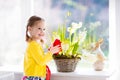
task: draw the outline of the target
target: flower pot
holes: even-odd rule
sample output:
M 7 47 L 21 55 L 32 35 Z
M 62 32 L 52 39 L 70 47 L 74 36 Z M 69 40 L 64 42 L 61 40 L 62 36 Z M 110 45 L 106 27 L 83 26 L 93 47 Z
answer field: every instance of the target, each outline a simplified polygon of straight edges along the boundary
M 75 69 L 77 64 L 80 59 L 75 59 L 77 58 L 73 59 L 54 59 L 55 62 L 57 67 L 57 71 L 60 72 L 73 72 Z

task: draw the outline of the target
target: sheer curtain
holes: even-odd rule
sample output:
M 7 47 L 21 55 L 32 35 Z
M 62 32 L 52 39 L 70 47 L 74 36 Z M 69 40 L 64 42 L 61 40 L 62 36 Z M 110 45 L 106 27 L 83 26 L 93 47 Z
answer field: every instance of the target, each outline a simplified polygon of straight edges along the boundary
M 21 33 L 22 35 L 21 19 L 21 11 L 20 4 L 19 0 L 11 0 L 13 1 L 9 0 L 0 0 L 0 39 L 1 37 L 0 42 L 0 65 L 11 64 L 17 64 L 21 58 L 21 54 L 23 51 L 21 47 L 22 47 L 22 37 Z
M 26 45 L 25 38 L 25 33 L 27 20 L 32 14 L 32 0 L 0 0 L 0 65 L 21 65 L 22 63 L 23 58 Z

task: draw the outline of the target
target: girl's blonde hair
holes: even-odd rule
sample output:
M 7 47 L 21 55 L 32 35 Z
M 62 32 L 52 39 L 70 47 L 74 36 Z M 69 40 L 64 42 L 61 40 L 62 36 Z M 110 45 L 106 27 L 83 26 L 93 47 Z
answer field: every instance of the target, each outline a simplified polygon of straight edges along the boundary
M 32 39 L 28 33 L 28 27 L 32 27 L 39 21 L 43 21 L 45 20 L 40 17 L 36 16 L 31 16 L 28 21 L 26 29 L 26 41 L 28 42 L 32 40 Z

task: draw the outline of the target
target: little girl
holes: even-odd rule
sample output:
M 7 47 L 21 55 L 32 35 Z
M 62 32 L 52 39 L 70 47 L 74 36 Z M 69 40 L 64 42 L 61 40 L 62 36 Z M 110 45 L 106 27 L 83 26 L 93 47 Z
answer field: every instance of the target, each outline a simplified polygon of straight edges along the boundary
M 28 43 L 28 44 L 24 58 L 24 76 L 23 80 L 45 80 L 46 78 L 46 65 L 51 59 L 52 61 L 52 56 L 53 54 L 58 52 L 60 51 L 60 47 L 58 46 L 54 46 L 56 47 L 50 46 L 50 47 L 49 51 L 46 53 L 45 54 L 42 47 L 44 43 L 44 42 L 43 38 L 45 34 L 44 32 L 45 30 L 45 21 L 41 18 L 36 16 L 32 16 L 28 21 L 26 32 L 26 40 Z

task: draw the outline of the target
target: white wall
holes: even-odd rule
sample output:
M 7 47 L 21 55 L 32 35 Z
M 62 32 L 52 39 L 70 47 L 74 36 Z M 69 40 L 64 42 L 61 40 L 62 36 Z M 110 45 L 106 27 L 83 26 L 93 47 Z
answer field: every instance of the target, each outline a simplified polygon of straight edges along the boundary
M 109 33 L 110 37 L 110 45 L 113 45 L 111 46 L 110 47 L 110 58 L 111 64 L 110 65 L 112 69 L 112 66 L 115 70 L 110 79 L 108 80 L 120 80 L 120 61 L 119 63 L 120 59 L 120 0 L 110 0 L 110 6 L 109 10 L 110 16 L 109 14 L 110 20 L 110 29 L 112 26 L 112 28 Z M 112 38 L 111 36 L 112 34 Z
M 117 38 L 116 36 L 117 48 L 117 57 L 118 65 L 118 69 L 117 80 L 119 80 L 120 78 L 120 61 L 119 63 L 120 59 L 120 0 L 116 0 L 116 32 Z

